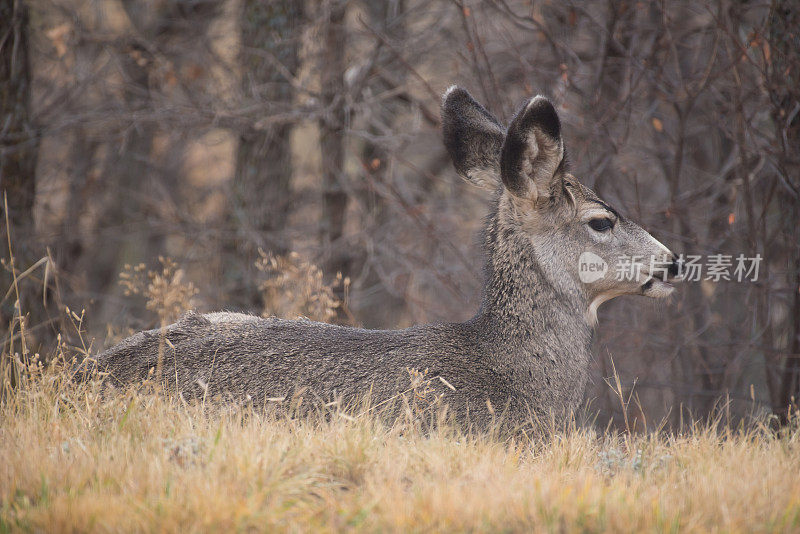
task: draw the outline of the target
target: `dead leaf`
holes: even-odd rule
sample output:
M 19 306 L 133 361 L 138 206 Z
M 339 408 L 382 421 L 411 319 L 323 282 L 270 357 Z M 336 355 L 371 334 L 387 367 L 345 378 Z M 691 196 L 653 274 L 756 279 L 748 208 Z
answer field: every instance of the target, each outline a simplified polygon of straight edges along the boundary
M 662 132 L 663 130 L 663 124 L 661 120 L 657 118 L 653 118 L 652 120 L 652 124 L 654 128 L 657 132 Z
M 59 58 L 65 56 L 67 49 L 66 40 L 70 30 L 70 25 L 66 22 L 47 31 L 46 35 L 51 41 L 56 51 L 56 53 Z

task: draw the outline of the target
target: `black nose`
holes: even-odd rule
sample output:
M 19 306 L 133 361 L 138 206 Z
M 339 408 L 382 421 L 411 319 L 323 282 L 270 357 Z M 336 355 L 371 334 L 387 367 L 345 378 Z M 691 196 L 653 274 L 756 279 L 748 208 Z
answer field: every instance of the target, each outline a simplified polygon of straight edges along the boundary
M 668 268 L 668 272 L 671 277 L 677 277 L 682 273 L 683 269 L 683 259 L 679 258 L 673 256 L 673 260 L 671 264 L 670 264 Z

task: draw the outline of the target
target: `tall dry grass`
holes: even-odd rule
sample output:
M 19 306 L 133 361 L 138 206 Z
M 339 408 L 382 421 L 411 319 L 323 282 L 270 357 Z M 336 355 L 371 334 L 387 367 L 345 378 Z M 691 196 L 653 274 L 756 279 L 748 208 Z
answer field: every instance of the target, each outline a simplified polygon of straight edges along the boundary
M 70 385 L 66 368 L 31 369 L 0 407 L 0 531 L 126 531 L 337 530 L 404 531 L 434 530 L 523 531 L 797 531 L 800 527 L 800 436 L 797 426 L 775 433 L 762 424 L 733 429 L 721 424 L 695 424 L 676 435 L 605 434 L 572 425 L 545 439 L 500 438 L 489 434 L 468 434 L 446 427 L 424 433 L 404 422 L 390 426 L 371 416 L 289 419 L 254 410 L 183 404 L 164 395 L 132 390 L 103 396 L 97 382 Z

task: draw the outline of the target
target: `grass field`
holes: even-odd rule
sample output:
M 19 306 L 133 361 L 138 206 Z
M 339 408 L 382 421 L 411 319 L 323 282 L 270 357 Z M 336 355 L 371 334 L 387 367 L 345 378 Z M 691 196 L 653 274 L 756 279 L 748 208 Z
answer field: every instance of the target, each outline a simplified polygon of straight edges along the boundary
M 77 386 L 65 384 L 64 373 L 48 370 L 25 380 L 0 406 L 0 531 L 345 531 L 548 531 L 787 532 L 800 530 L 800 431 L 790 429 L 777 434 L 758 423 L 734 431 L 722 425 L 695 425 L 679 435 L 602 434 L 578 427 L 562 430 L 548 440 L 503 439 L 489 435 L 466 435 L 449 428 L 423 434 L 410 423 L 388 427 L 372 417 L 290 420 L 245 410 L 227 411 L 186 405 L 159 395 L 130 391 L 102 397 L 96 384 Z

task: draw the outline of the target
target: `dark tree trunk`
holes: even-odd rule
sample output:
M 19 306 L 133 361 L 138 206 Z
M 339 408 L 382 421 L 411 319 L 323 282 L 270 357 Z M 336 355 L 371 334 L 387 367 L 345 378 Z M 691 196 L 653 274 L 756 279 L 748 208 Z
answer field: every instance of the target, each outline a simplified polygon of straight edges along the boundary
M 248 233 L 242 237 L 246 243 L 253 243 L 284 253 L 289 247 L 281 231 L 285 227 L 290 201 L 290 185 L 292 170 L 290 137 L 292 126 L 285 124 L 258 130 L 252 127 L 241 134 L 237 157 L 234 184 L 234 223 Z M 243 5 L 241 22 L 242 44 L 243 92 L 247 98 L 268 109 L 287 110 L 291 108 L 294 96 L 292 84 L 285 74 L 296 75 L 299 67 L 299 47 L 301 43 L 299 32 L 303 22 L 302 2 L 288 0 L 265 2 L 254 0 L 246 0 Z
M 27 8 L 21 0 L 6 0 L 0 3 L 0 119 L 0 189 L 7 197 L 10 230 L 6 228 L 5 212 L 1 222 L 4 256 L 9 255 L 6 243 L 7 231 L 11 232 L 14 255 L 8 268 L 23 269 L 28 267 L 35 254 L 33 210 L 36 190 L 35 173 L 39 139 L 30 117 L 31 76 L 29 60 L 28 21 Z M 6 329 L 14 315 L 14 297 L 3 302 L 0 312 L 0 328 Z M 0 283 L 3 293 L 11 286 L 12 278 L 7 269 L 2 269 Z M 26 305 L 28 298 L 21 294 L 20 299 L 23 313 L 30 311 Z M 0 198 L 0 208 L 4 200 Z
M 771 79 L 771 95 L 774 106 L 773 115 L 780 140 L 779 169 L 786 184 L 780 197 L 783 212 L 789 215 L 785 220 L 787 224 L 782 229 L 790 246 L 786 252 L 786 284 L 790 292 L 789 299 L 788 339 L 778 398 L 774 410 L 785 420 L 790 408 L 797 410 L 800 403 L 800 229 L 800 160 L 796 150 L 800 143 L 800 31 L 800 15 L 795 2 L 783 0 L 775 3 L 771 21 L 769 39 L 772 52 Z
M 384 261 L 380 253 L 369 254 L 368 249 L 377 250 L 377 247 L 365 247 L 359 252 L 359 258 L 353 260 L 352 270 L 359 273 L 362 298 L 356 311 L 364 326 L 368 328 L 389 328 L 397 325 L 406 308 L 401 288 L 391 286 L 392 282 L 380 274 Z M 362 203 L 368 209 L 369 219 L 368 224 L 377 230 L 365 238 L 375 241 L 385 239 L 390 222 L 390 207 L 385 196 L 385 186 L 390 184 L 391 154 L 381 142 L 365 141 L 362 151 L 362 166 L 369 179 L 363 186 Z M 371 27 L 379 29 L 387 38 L 401 44 L 406 37 L 404 10 L 405 0 L 389 0 L 380 2 L 365 2 L 364 6 L 368 14 Z M 403 115 L 403 105 L 397 98 L 374 107 L 369 113 L 366 130 L 377 139 L 394 130 L 394 118 Z M 390 81 L 387 76 L 376 76 L 370 87 L 375 95 L 401 87 L 405 79 L 405 69 L 399 68 Z
M 30 71 L 28 53 L 28 21 L 27 10 L 21 1 L 5 1 L 0 4 L 0 114 L 3 118 L 0 133 L 2 145 L 0 152 L 0 186 L 8 197 L 9 219 L 15 231 L 24 232 L 32 227 L 35 192 L 35 173 L 38 139 L 30 120 Z
M 345 178 L 344 164 L 345 160 L 345 137 L 346 115 L 344 72 L 346 67 L 345 57 L 346 43 L 345 18 L 345 2 L 338 0 L 331 0 L 328 7 L 329 11 L 323 30 L 324 48 L 322 53 L 321 78 L 323 104 L 328 111 L 320 122 L 320 142 L 323 178 L 323 194 L 321 232 L 321 240 L 326 253 L 324 269 L 329 274 L 340 272 L 347 275 L 348 255 L 342 241 L 348 198 L 343 185 Z
M 121 294 L 121 289 L 117 283 L 119 274 L 127 263 L 148 262 L 152 249 L 152 233 L 149 228 L 143 227 L 147 218 L 148 207 L 146 199 L 153 196 L 153 166 L 142 162 L 150 162 L 154 136 L 156 132 L 155 125 L 149 122 L 133 124 L 112 143 L 103 170 L 104 193 L 103 209 L 97 222 L 95 244 L 98 250 L 94 256 L 82 258 L 89 276 L 90 291 L 102 295 Z M 134 113 L 146 111 L 152 106 L 149 83 L 152 59 L 144 49 L 134 43 L 121 52 L 119 57 L 124 81 L 123 99 L 126 111 Z M 114 304 L 113 299 L 104 298 L 102 315 L 110 314 Z
M 97 143 L 87 139 L 87 132 L 79 127 L 70 144 L 70 155 L 68 163 L 68 178 L 69 182 L 67 206 L 66 213 L 62 222 L 60 236 L 52 245 L 59 268 L 68 273 L 75 273 L 78 263 L 83 256 L 85 245 L 81 231 L 80 220 L 84 211 L 89 203 L 88 192 L 89 177 L 94 164 Z M 85 291 L 85 281 L 81 279 L 81 283 Z
M 239 305 L 250 308 L 257 305 L 252 274 L 259 247 L 281 254 L 289 250 L 290 244 L 284 231 L 290 211 L 292 167 L 291 148 L 292 124 L 282 124 L 258 129 L 252 126 L 240 133 L 235 172 L 230 195 L 227 221 L 228 231 L 223 243 L 226 259 L 225 276 L 230 287 L 229 294 Z M 277 0 L 269 2 L 246 0 L 243 5 L 240 18 L 242 41 L 241 65 L 243 70 L 243 94 L 257 108 L 262 108 L 271 112 L 289 110 L 293 103 L 295 92 L 290 77 L 297 75 L 300 65 L 301 29 L 304 22 L 303 3 L 291 0 Z M 253 124 L 261 117 L 254 116 Z

